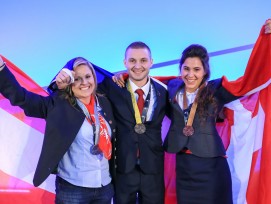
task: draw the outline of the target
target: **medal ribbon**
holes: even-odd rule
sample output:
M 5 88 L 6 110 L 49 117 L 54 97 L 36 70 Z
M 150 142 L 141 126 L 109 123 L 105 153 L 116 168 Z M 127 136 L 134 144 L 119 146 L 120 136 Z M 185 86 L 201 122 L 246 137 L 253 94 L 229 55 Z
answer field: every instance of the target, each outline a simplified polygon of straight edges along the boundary
M 206 85 L 208 83 L 205 83 L 201 85 L 194 101 L 191 108 L 188 118 L 186 125 L 187 126 L 192 126 L 196 111 L 198 103 L 197 105 L 197 102 L 198 96 L 201 91 Z M 183 99 L 183 109 L 184 111 L 187 107 L 187 100 L 186 91 L 184 88 Z
M 136 124 L 141 124 L 145 122 L 146 121 L 147 113 L 149 106 L 150 100 L 151 84 L 150 85 L 149 93 L 148 94 L 145 100 L 143 111 L 141 116 L 140 117 L 140 112 L 138 107 L 137 104 L 132 88 L 130 84 L 129 79 L 127 83 L 127 88 L 131 95 L 132 102 L 133 108 L 135 112 L 135 116 Z
M 80 107 L 84 113 L 89 123 L 92 125 L 93 129 L 93 134 L 95 135 L 94 138 L 94 145 L 98 144 L 100 135 L 99 133 L 100 127 L 100 122 L 98 118 L 98 114 L 97 107 L 98 106 L 94 105 L 94 117 L 95 117 L 94 121 L 93 121 L 87 108 L 79 99 L 76 99 L 77 103 Z
M 112 147 L 110 135 L 109 135 L 105 120 L 99 112 L 98 113 L 97 107 L 94 96 L 91 96 L 91 101 L 88 107 L 88 104 L 87 106 L 77 99 L 77 102 L 83 111 L 89 123 L 92 125 L 93 129 L 93 134 L 95 135 L 94 140 L 94 145 L 98 145 L 98 146 L 103 153 L 104 157 L 109 160 L 111 157 L 112 151 Z

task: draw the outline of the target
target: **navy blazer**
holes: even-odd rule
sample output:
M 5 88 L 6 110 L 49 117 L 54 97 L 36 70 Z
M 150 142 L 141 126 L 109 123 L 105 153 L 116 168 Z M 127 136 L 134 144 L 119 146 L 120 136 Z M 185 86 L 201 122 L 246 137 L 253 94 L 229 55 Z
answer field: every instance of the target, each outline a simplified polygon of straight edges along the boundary
M 171 124 L 164 143 L 165 150 L 172 153 L 176 153 L 181 151 L 185 147 L 189 149 L 194 155 L 202 157 L 211 157 L 222 156 L 226 154 L 224 146 L 216 128 L 216 123 L 217 115 L 214 115 L 215 110 L 211 103 L 207 106 L 208 115 L 209 114 L 205 121 L 201 121 L 199 117 L 198 111 L 196 111 L 193 124 L 194 130 L 195 131 L 193 135 L 188 137 L 183 134 L 183 129 L 185 125 L 183 112 L 176 100 L 176 95 L 184 86 L 184 82 L 180 79 L 175 79 L 170 81 L 168 85 L 169 99 L 170 106 Z M 219 113 L 222 109 L 224 104 L 228 103 L 240 97 L 234 96 L 230 93 L 223 87 L 221 83 L 222 79 L 216 79 L 208 82 L 207 87 L 211 89 L 217 102 L 217 112 Z
M 117 125 L 116 140 L 116 155 L 117 171 L 121 173 L 128 173 L 135 167 L 137 158 L 137 147 L 139 148 L 140 154 L 140 167 L 145 173 L 149 174 L 162 173 L 164 168 L 164 155 L 163 144 L 161 136 L 161 130 L 162 122 L 166 113 L 166 108 L 168 107 L 167 96 L 167 90 L 161 85 L 151 79 L 151 83 L 153 84 L 157 98 L 157 103 L 152 120 L 145 123 L 146 131 L 144 134 L 138 134 L 134 131 L 134 127 L 136 124 L 135 115 L 132 103 L 131 95 L 126 87 L 121 88 L 109 78 L 105 78 L 102 83 L 98 85 L 99 90 L 105 93 L 111 102 L 113 109 Z
M 43 144 L 33 181 L 35 186 L 39 186 L 49 175 L 55 171 L 60 161 L 69 148 L 76 136 L 85 119 L 85 115 L 78 105 L 74 107 L 65 99 L 57 94 L 45 97 L 28 91 L 22 87 L 21 87 L 7 67 L 5 67 L 0 73 L 0 92 L 8 99 L 9 99 L 12 105 L 20 106 L 24 111 L 27 116 L 42 118 L 46 119 L 46 125 Z M 115 122 L 113 116 L 111 105 L 107 98 L 103 96 L 98 96 L 98 101 L 103 111 L 103 117 L 106 119 L 110 126 L 112 131 L 112 136 L 114 139 L 115 127 Z M 115 166 L 114 159 L 112 159 L 111 167 Z M 113 150 L 114 149 L 114 142 L 113 145 Z M 112 171 L 114 177 L 114 171 Z M 114 158 L 114 155 L 111 156 Z

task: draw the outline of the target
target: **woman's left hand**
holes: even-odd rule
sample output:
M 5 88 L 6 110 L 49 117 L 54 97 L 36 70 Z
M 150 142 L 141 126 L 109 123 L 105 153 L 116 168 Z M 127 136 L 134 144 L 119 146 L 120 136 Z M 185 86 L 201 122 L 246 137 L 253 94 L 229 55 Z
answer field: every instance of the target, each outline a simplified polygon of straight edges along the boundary
M 265 34 L 270 34 L 271 32 L 271 19 L 267 19 L 269 20 L 266 20 L 265 25 Z
M 0 67 L 3 66 L 4 62 L 1 56 L 0 57 Z
M 4 68 L 4 64 L 5 64 L 0 54 L 0 71 Z
M 123 88 L 124 86 L 125 88 L 125 82 L 123 76 L 123 74 L 121 73 L 117 73 L 119 74 L 114 74 L 116 75 L 112 76 L 112 79 L 118 86 Z

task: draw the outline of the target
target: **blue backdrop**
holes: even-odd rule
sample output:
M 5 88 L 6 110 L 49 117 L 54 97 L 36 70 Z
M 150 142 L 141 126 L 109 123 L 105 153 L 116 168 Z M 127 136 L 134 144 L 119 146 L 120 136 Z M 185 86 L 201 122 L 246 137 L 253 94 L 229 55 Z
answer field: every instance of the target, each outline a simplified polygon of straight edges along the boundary
M 178 59 L 182 50 L 191 43 L 198 43 L 203 45 L 214 55 L 211 59 L 212 79 L 225 74 L 229 79 L 235 79 L 243 74 L 253 44 L 256 40 L 261 27 L 266 19 L 271 18 L 271 0 L 239 0 L 215 1 L 207 0 L 203 1 L 197 0 L 192 1 L 176 0 L 140 0 L 134 1 L 114 0 L 96 0 L 60 1 L 50 0 L 42 1 L 0 0 L 0 53 L 9 59 L 42 86 L 47 86 L 52 78 L 63 65 L 70 59 L 77 56 L 83 56 L 95 64 L 113 73 L 124 69 L 123 62 L 124 52 L 127 45 L 134 41 L 143 41 L 149 45 L 152 50 L 155 65 L 150 75 L 179 75 L 178 67 L 174 60 Z

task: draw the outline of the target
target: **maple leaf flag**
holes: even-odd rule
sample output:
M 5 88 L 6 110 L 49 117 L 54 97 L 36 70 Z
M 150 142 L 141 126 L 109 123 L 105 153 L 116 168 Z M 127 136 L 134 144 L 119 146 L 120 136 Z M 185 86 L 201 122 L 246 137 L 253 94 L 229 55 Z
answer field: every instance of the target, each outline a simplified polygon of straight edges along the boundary
M 231 83 L 223 76 L 223 86 L 236 95 L 246 95 L 240 99 L 232 102 L 226 105 L 225 112 L 226 117 L 223 123 L 218 123 L 217 127 L 225 146 L 232 176 L 233 186 L 233 199 L 235 204 L 267 204 L 271 203 L 271 101 L 271 89 L 270 85 L 271 73 L 271 35 L 265 35 L 262 29 L 251 55 L 244 76 Z M 32 186 L 32 180 L 40 153 L 43 140 L 45 125 L 45 120 L 25 116 L 22 109 L 12 105 L 0 94 L 0 203 L 9 204 L 19 203 L 20 204 L 35 204 L 54 203 L 54 198 L 55 188 L 54 184 L 55 176 L 51 175 L 38 187 Z M 165 154 L 165 183 L 166 191 L 165 204 L 176 204 L 175 185 L 175 154 Z M 11 62 L 2 56 L 7 65 L 21 85 L 28 90 L 45 96 L 49 94 Z M 109 73 L 95 65 L 95 71 L 100 74 L 99 78 Z M 165 120 L 163 129 L 165 134 L 169 121 Z

